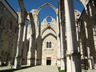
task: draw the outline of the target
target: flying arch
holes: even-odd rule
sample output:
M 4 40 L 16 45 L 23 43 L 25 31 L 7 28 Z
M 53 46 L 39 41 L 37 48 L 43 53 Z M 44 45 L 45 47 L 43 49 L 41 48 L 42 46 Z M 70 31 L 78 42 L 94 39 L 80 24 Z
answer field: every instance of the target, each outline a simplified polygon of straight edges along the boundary
M 38 8 L 38 14 L 42 8 L 46 6 L 50 6 L 55 12 L 57 12 L 57 8 L 53 6 L 53 5 L 49 3 L 45 3 L 44 5 L 40 6 L 39 10 Z

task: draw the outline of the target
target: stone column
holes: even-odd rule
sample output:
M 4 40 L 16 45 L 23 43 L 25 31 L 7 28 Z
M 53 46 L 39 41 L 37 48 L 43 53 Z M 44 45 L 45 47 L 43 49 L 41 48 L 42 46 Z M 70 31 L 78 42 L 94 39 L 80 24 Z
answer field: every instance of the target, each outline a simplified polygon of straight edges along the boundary
M 9 55 L 11 56 L 8 56 L 12 59 L 8 59 L 8 66 L 11 66 L 12 62 L 13 53 L 14 51 L 13 52 L 14 46 L 13 48 L 14 38 L 13 39 L 14 35 L 12 32 L 9 32 L 10 35 L 9 40 L 9 47 L 8 51 L 10 54 Z
M 93 16 L 92 13 L 92 8 L 90 3 L 89 6 L 89 15 L 92 16 Z
M 38 29 L 36 28 L 38 28 L 37 24 L 38 16 L 38 10 L 37 9 L 33 9 L 32 12 L 32 13 L 34 20 L 36 32 L 36 39 L 38 35 Z
M 22 63 L 24 65 L 28 64 L 27 63 L 27 49 L 28 51 L 27 44 L 27 26 L 28 28 L 27 19 L 26 22 L 24 26 L 23 39 L 23 51 L 22 58 L 23 56 Z
M 75 23 L 76 27 L 76 31 L 77 41 L 77 47 L 79 52 L 80 52 L 80 48 L 79 43 L 80 42 L 79 35 L 79 27 L 77 21 L 77 19 Z
M 34 66 L 35 64 L 35 55 L 36 43 L 36 33 L 35 29 L 36 31 L 35 27 L 34 20 L 32 13 L 29 13 L 31 25 L 32 33 L 31 37 L 32 35 L 32 41 L 31 45 L 32 43 L 31 56 L 31 65 Z
M 34 19 L 35 26 L 36 34 L 36 41 L 35 41 L 37 46 L 38 43 L 37 39 L 39 35 L 39 26 L 37 26 L 37 20 L 40 20 L 38 18 L 38 9 L 33 9 L 32 12 Z M 39 47 L 35 46 L 37 47 L 35 50 L 35 65 L 37 64 L 37 58 L 38 54 L 37 56 L 37 50 L 36 49 Z M 38 21 L 38 22 L 39 22 L 40 21 Z
M 65 14 L 64 9 L 64 0 L 60 1 L 62 0 L 59 0 L 59 11 L 58 9 L 59 15 L 58 14 L 59 18 L 60 30 L 60 44 L 61 48 L 60 52 L 61 56 L 61 70 L 65 70 L 65 22 L 64 18 L 65 20 L 64 14 L 65 16 L 64 12 Z
M 84 53 L 82 45 L 81 38 L 79 44 L 80 49 L 81 59 L 84 59 Z
M 67 72 L 81 72 L 81 68 L 80 57 L 80 53 L 78 51 L 76 37 L 75 21 L 74 15 L 74 11 L 73 0 L 64 0 L 65 6 L 65 20 L 66 24 L 65 22 L 66 26 L 66 30 L 67 42 L 67 50 L 66 54 L 67 60 Z
M 0 60 L 0 65 L 1 67 L 2 63 Z
M 18 0 L 20 8 L 20 14 L 18 14 L 19 16 L 18 20 L 19 18 L 18 24 L 19 22 L 20 26 L 19 29 L 20 27 L 19 31 L 18 38 L 17 51 L 15 59 L 15 63 L 13 64 L 15 64 L 15 68 L 20 68 L 21 67 L 22 59 L 22 42 L 23 44 L 22 40 L 23 42 L 23 37 L 24 27 L 26 20 L 27 16 L 27 12 L 25 8 L 24 9 L 24 5 L 23 0 Z
M 22 47 L 23 35 L 24 25 L 22 24 L 20 24 L 19 27 L 18 39 L 17 43 L 18 41 L 17 46 L 17 47 L 15 59 L 14 68 L 20 68 L 21 66 L 22 58 L 21 53 L 22 55 Z
M 32 43 L 32 37 L 30 37 L 29 42 L 29 48 L 27 58 L 27 65 L 30 66 L 31 66 L 31 55 Z
M 0 67 L 2 64 L 1 60 L 2 58 L 1 59 L 2 55 L 1 54 L 3 46 L 2 45 L 3 41 L 2 40 L 2 34 L 3 30 L 2 32 L 3 29 L 1 25 L 2 19 L 1 17 L 0 20 Z
M 91 48 L 87 47 L 88 58 L 89 68 L 92 69 L 93 69 L 92 66 L 92 60 L 90 54 L 90 49 Z
M 38 13 L 38 19 L 39 25 L 38 32 L 37 45 L 37 53 L 36 51 L 37 55 L 37 63 L 35 64 L 40 65 L 41 65 L 42 60 L 41 62 L 42 58 L 42 45 L 41 32 L 41 26 L 40 17 L 40 13 Z
M 84 59 L 84 50 L 83 52 L 84 48 L 83 50 L 82 38 L 80 35 L 81 35 L 81 28 L 80 30 L 81 21 L 77 21 L 77 26 L 76 24 L 77 30 L 77 36 L 78 34 L 77 39 L 78 43 L 79 51 L 81 55 L 81 60 Z
M 84 20 L 85 30 L 87 40 L 86 44 L 87 42 L 87 51 L 88 55 L 87 53 L 88 57 L 88 61 L 90 70 L 91 68 L 92 70 L 94 65 L 92 61 L 93 61 L 92 55 L 93 57 L 95 53 L 94 50 L 96 49 L 92 50 L 94 47 L 92 41 L 93 39 L 89 37 L 94 37 L 93 36 L 92 33 L 92 31 L 91 26 L 88 25 L 86 21 L 85 22 Z M 89 24 L 91 24 L 90 22 Z M 92 35 L 92 36 L 91 36 L 91 35 Z
M 96 26 L 94 24 L 93 32 L 94 38 L 94 42 L 95 52 L 96 50 Z M 96 63 L 94 66 L 95 70 L 96 68 Z M 96 55 L 95 54 L 95 56 L 96 56 Z M 95 60 L 96 60 L 96 59 L 95 58 Z
M 60 57 L 61 59 L 60 54 L 60 29 L 59 28 L 60 26 L 58 22 L 58 8 L 56 12 L 57 20 L 57 40 L 58 44 L 57 53 L 57 66 L 59 66 L 59 68 L 61 64 L 60 61 Z
M 83 52 L 82 52 L 84 57 L 83 58 L 82 60 L 84 61 L 83 65 L 84 63 L 84 69 L 88 69 L 88 65 L 87 54 L 87 42 L 86 33 L 85 29 L 84 22 L 83 20 L 80 20 L 80 35 L 79 35 L 81 39 L 80 40 L 81 46 L 79 47 L 81 47 Z M 82 56 L 81 55 L 81 57 L 82 57 Z
M 61 51 L 60 49 L 61 55 L 61 70 L 65 70 L 65 60 L 64 58 L 65 54 L 64 56 L 65 52 L 64 54 L 65 48 L 64 44 L 65 46 L 65 28 L 64 27 L 66 26 L 60 25 L 60 26 L 61 32 L 60 30 L 61 34 Z M 65 24 L 64 23 L 64 25 L 65 25 Z

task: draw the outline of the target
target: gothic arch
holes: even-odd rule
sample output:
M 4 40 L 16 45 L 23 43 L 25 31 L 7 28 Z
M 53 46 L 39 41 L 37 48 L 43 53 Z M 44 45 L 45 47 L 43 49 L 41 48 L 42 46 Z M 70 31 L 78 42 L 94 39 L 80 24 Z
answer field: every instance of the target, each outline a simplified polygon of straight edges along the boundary
M 42 40 L 42 42 L 43 42 L 45 38 L 51 35 L 52 36 L 57 40 L 57 38 L 54 34 L 50 33 L 46 35 Z
M 49 3 L 45 3 L 44 5 L 40 6 L 39 10 L 38 8 L 38 14 L 42 8 L 46 6 L 50 6 L 55 12 L 57 12 L 57 8 L 53 6 L 53 5 Z
M 43 29 L 42 32 L 42 36 L 44 32 L 48 29 L 50 29 L 56 34 L 55 30 L 51 27 L 47 27 Z
M 54 28 L 52 25 L 53 25 L 51 22 L 53 21 L 54 22 L 54 18 L 52 16 L 48 16 L 44 20 L 46 20 L 47 23 L 49 23 L 49 25 L 47 24 L 47 27 L 44 28 L 44 29 L 42 29 L 42 35 L 47 29 L 51 29 L 56 34 L 56 32 Z M 52 20 L 51 22 L 47 22 L 47 18 L 49 18 L 50 17 Z M 51 23 L 51 24 L 50 23 Z M 52 24 L 52 25 L 51 25 Z

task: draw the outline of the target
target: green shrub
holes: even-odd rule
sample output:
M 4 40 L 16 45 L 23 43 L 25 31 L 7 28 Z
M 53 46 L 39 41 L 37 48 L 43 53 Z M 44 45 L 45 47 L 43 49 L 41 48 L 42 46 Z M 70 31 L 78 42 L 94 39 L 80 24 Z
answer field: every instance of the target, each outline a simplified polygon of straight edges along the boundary
M 65 70 L 61 70 L 61 69 L 62 68 L 58 67 L 59 72 L 65 72 Z

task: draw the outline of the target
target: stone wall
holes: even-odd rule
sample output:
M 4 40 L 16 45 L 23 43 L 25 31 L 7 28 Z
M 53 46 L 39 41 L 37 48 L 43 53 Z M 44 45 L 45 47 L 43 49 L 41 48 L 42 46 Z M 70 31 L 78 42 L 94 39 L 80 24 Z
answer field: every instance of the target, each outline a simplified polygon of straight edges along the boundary
M 0 48 L 0 59 L 1 65 L 8 65 L 8 63 L 9 61 L 12 65 L 14 63 L 14 59 L 16 51 L 17 41 L 18 27 L 17 18 L 12 15 L 10 11 L 6 8 L 2 2 L 0 2 L 0 45 L 1 43 Z
M 96 33 L 95 29 L 96 29 L 95 23 L 96 25 L 96 20 L 95 22 L 96 16 L 95 18 L 96 14 L 96 8 L 94 4 L 94 0 L 93 1 L 91 0 L 87 3 L 87 6 L 86 4 L 87 9 L 84 9 L 83 12 L 82 11 L 80 18 L 79 16 L 79 20 L 78 18 L 76 22 L 77 23 L 79 40 L 78 41 L 78 45 L 80 48 L 81 58 L 81 62 L 82 68 L 87 69 L 94 69 L 95 68 L 96 60 L 96 47 L 95 43 L 96 45 L 95 41 L 96 43 L 95 37 L 96 39 L 95 33 Z
M 52 21 L 48 23 L 47 20 L 46 22 L 47 17 L 42 21 L 41 26 L 42 40 L 42 65 L 47 65 L 47 57 L 51 57 L 51 65 L 56 65 L 57 63 L 57 42 L 56 29 L 56 24 L 57 24 L 54 18 L 52 18 Z M 51 48 L 47 48 L 47 42 L 51 42 Z

